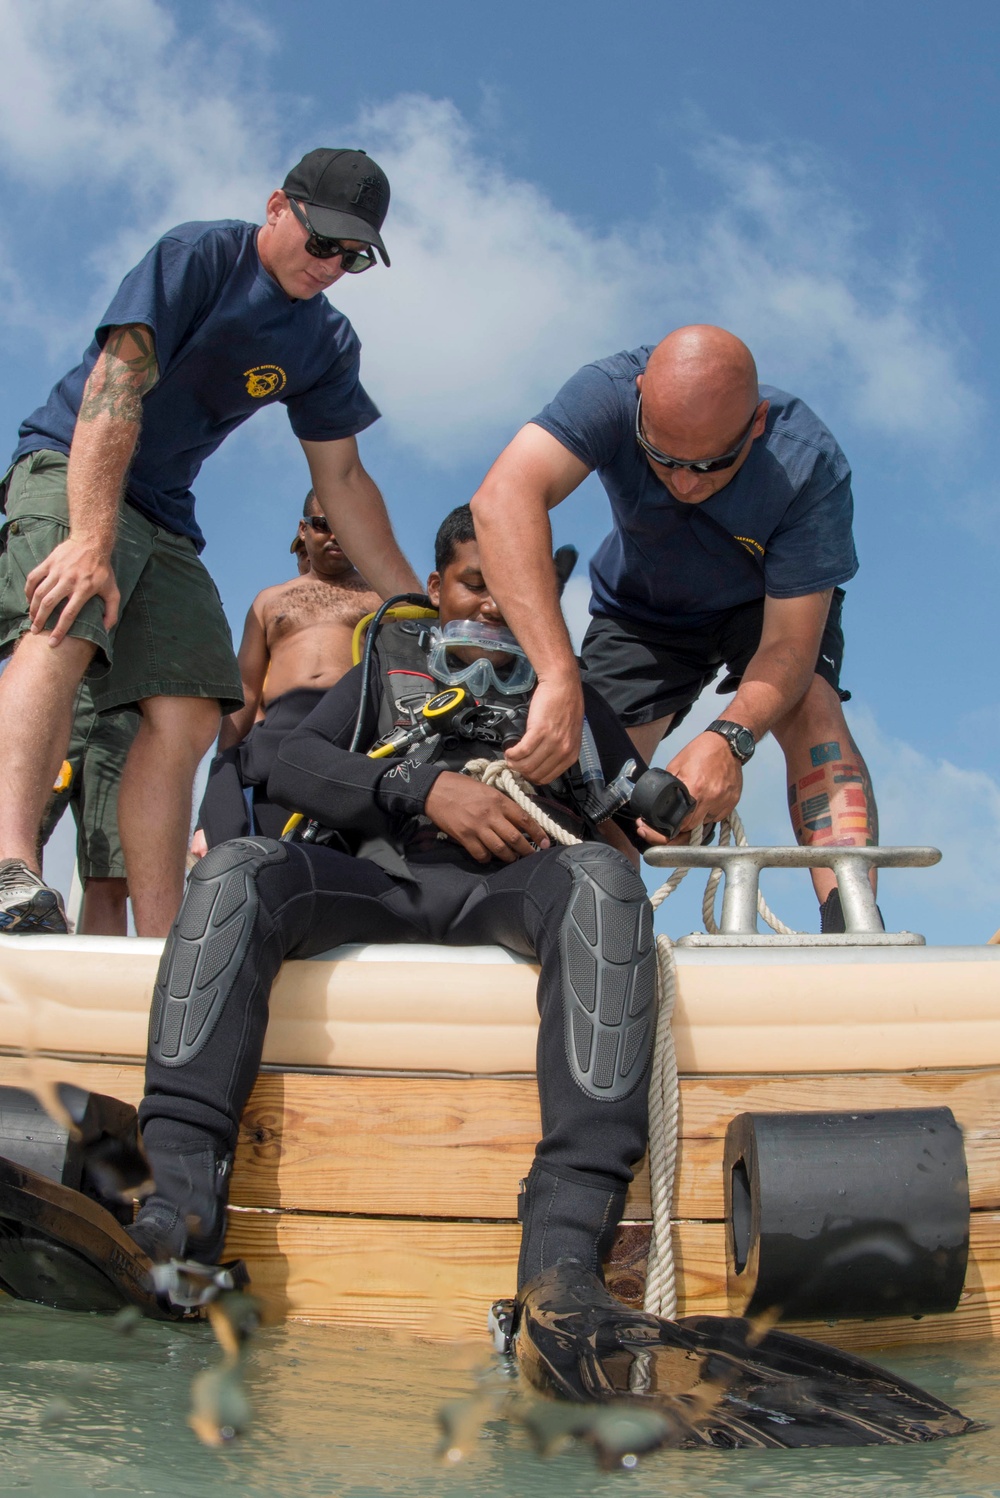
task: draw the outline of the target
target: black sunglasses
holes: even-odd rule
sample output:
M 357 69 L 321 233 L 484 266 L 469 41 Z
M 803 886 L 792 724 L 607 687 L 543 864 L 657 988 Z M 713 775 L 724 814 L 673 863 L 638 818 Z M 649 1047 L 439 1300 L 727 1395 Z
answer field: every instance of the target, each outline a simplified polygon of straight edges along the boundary
M 308 526 L 316 533 L 324 535 L 332 533 L 330 525 L 325 516 L 321 515 L 310 515 L 303 518 L 303 523 Z
M 681 469 L 703 474 L 717 473 L 732 467 L 742 452 L 758 414 L 759 406 L 754 411 L 738 442 L 727 452 L 713 459 L 699 460 L 681 460 L 663 453 L 648 442 L 641 430 L 641 391 L 637 403 L 635 423 L 636 440 L 644 452 L 658 465 L 670 469 Z
M 339 240 L 323 236 L 317 233 L 304 210 L 295 200 L 289 197 L 288 201 L 293 214 L 309 236 L 305 243 L 306 251 L 315 258 L 325 260 L 340 256 L 343 270 L 348 273 L 357 274 L 369 269 L 375 262 L 375 256 L 372 249 L 356 250 L 345 247 Z

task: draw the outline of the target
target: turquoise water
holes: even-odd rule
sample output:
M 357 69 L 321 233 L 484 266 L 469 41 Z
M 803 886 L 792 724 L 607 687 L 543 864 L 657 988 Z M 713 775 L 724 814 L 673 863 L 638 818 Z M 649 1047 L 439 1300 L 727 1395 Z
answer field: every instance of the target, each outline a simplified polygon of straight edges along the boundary
M 224 1494 L 365 1498 L 369 1495 L 544 1498 L 633 1494 L 637 1498 L 732 1498 L 748 1494 L 848 1494 L 852 1498 L 894 1498 L 919 1494 L 947 1498 L 992 1498 L 1000 1493 L 1000 1344 L 963 1344 L 913 1355 L 885 1352 L 880 1361 L 994 1428 L 967 1437 L 915 1447 L 803 1452 L 664 1452 L 645 1457 L 636 1472 L 605 1474 L 596 1468 L 589 1449 L 576 1445 L 543 1462 L 534 1454 L 523 1430 L 502 1420 L 487 1423 L 470 1442 L 470 1456 L 453 1466 L 436 1459 L 436 1412 L 444 1401 L 472 1393 L 477 1362 L 488 1364 L 488 1354 L 300 1324 L 259 1332 L 247 1356 L 246 1385 L 255 1416 L 247 1432 L 218 1451 L 201 1445 L 187 1425 L 193 1377 L 221 1361 L 219 1350 L 206 1326 L 180 1327 L 143 1322 L 124 1335 L 105 1319 L 52 1311 L 0 1298 L 0 1490 L 75 1498 L 77 1494 L 120 1493 L 206 1498 Z

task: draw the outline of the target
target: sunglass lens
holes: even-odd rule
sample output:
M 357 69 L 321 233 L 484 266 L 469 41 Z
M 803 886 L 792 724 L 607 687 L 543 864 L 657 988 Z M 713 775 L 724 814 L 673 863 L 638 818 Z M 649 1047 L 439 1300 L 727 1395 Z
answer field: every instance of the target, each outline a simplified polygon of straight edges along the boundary
M 357 274 L 369 269 L 374 263 L 374 254 L 370 251 L 343 251 L 342 264 L 346 273 Z
M 324 260 L 332 258 L 341 252 L 339 241 L 328 239 L 313 234 L 306 242 L 306 250 L 314 257 Z

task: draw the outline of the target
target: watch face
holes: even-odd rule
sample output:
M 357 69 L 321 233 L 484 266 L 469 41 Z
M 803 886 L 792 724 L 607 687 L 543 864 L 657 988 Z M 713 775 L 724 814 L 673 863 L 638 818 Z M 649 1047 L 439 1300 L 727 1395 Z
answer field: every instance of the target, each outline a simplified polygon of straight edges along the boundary
M 734 736 L 732 741 L 740 757 L 745 760 L 751 757 L 755 748 L 755 740 L 751 731 L 745 728 L 741 728 Z

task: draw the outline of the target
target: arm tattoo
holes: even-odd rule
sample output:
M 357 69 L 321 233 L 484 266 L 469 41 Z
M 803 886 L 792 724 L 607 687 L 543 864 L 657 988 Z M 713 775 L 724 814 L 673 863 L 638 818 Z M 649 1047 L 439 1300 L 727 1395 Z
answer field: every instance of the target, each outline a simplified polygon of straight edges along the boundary
M 77 419 L 89 423 L 104 414 L 135 425 L 141 424 L 142 398 L 156 384 L 159 374 L 152 331 L 141 325 L 130 325 L 112 329 L 101 356 L 87 380 Z

